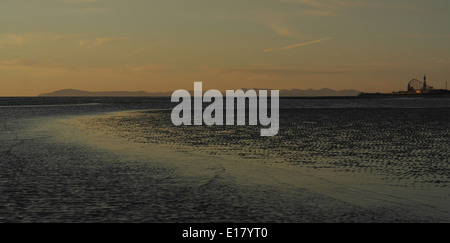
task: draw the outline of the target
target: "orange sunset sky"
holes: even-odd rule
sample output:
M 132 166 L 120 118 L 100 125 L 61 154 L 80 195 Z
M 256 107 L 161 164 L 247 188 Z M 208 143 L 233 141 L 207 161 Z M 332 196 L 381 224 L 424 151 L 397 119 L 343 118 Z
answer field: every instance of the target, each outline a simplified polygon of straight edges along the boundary
M 69 88 L 93 91 L 145 91 L 152 92 L 193 89 L 193 81 L 203 81 L 204 89 L 266 88 L 271 89 L 317 89 L 324 88 L 387 92 L 404 89 L 411 78 L 421 78 L 427 74 L 429 84 L 437 88 L 445 88 L 445 81 L 450 81 L 450 0 L 323 0 L 319 1 L 307 0 L 2 0 L 0 6 L 0 96 L 35 96 L 42 93 Z

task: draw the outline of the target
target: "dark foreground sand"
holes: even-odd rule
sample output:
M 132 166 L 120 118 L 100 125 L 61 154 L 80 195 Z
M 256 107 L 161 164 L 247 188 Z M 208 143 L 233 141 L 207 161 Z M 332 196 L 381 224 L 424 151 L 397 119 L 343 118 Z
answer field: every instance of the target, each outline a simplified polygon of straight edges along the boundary
M 200 153 L 176 150 L 163 144 L 137 143 L 101 131 L 97 133 L 83 126 L 83 120 L 112 114 L 96 114 L 89 116 L 35 116 L 3 119 L 0 155 L 0 222 L 192 222 L 196 223 L 209 222 L 252 222 L 446 222 L 450 221 L 450 209 L 447 202 L 450 194 L 448 187 L 391 187 L 384 184 L 382 179 L 375 176 L 320 170 L 285 164 L 263 164 L 229 156 L 210 156 Z M 128 116 L 128 112 L 113 115 Z

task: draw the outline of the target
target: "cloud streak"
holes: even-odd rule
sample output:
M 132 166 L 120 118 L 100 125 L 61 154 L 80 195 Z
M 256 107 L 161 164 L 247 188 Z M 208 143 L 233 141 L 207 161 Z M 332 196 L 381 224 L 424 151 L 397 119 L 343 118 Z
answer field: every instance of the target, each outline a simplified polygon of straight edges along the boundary
M 304 38 L 305 36 L 294 29 L 290 27 L 285 24 L 277 22 L 273 22 L 271 23 L 265 22 L 263 25 L 272 30 L 276 32 L 278 35 L 283 36 L 295 38 Z
M 89 42 L 84 40 L 79 41 L 79 46 L 88 48 L 97 47 L 109 44 L 122 42 L 132 39 L 129 37 L 103 37 L 101 38 L 97 38 L 89 44 Z
M 322 39 L 321 39 L 305 42 L 295 44 L 283 47 L 271 48 L 264 49 L 263 52 L 266 53 L 277 51 L 289 50 L 290 49 L 307 46 L 309 45 L 316 44 L 330 39 L 332 38 L 324 38 Z
M 355 7 L 383 8 L 388 9 L 393 9 L 409 11 L 422 11 L 424 8 L 424 6 L 415 5 L 411 3 L 404 3 L 386 2 L 362 0 L 277 0 L 275 1 L 283 2 L 287 3 L 300 4 L 313 8 L 317 10 L 322 10 L 332 11 L 335 13 L 340 10 Z
M 143 48 L 137 50 L 127 55 L 129 57 L 133 56 L 151 48 L 158 46 L 165 43 L 171 39 L 165 39 L 167 40 L 163 40 L 159 42 L 151 44 Z
M 75 12 L 85 14 L 100 14 L 107 13 L 108 11 L 108 9 L 102 8 L 83 8 L 85 9 L 80 9 L 74 10 Z
M 41 42 L 52 42 L 56 41 L 72 39 L 80 37 L 82 35 L 54 35 L 46 33 L 29 33 L 25 34 L 0 34 L 0 47 L 13 46 L 19 46 L 32 43 Z
M 29 59 L 13 59 L 11 60 L 6 60 L 0 61 L 0 70 L 8 70 L 18 72 L 18 73 L 28 75 L 32 77 L 48 77 L 66 75 L 74 70 L 70 68 L 47 60 Z
M 409 33 L 403 33 L 402 36 L 411 38 L 428 39 L 437 39 L 450 38 L 450 34 L 427 34 Z
M 99 2 L 103 0 L 61 0 L 57 2 L 68 3 L 88 3 Z
M 128 37 L 107 37 L 103 38 L 98 38 L 94 41 L 93 46 L 101 46 L 107 44 L 116 43 L 128 40 L 131 39 Z

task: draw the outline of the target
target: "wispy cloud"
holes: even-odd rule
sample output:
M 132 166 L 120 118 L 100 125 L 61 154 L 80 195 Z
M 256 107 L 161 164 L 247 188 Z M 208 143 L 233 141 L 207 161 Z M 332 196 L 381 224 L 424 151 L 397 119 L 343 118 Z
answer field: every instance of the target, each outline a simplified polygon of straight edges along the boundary
M 82 9 L 78 9 L 74 10 L 75 12 L 87 14 L 100 14 L 107 13 L 108 11 L 108 9 L 104 8 L 86 8 Z
M 93 44 L 93 46 L 101 46 L 107 44 L 120 42 L 125 41 L 131 39 L 128 37 L 107 37 L 103 38 L 97 38 Z
M 279 35 L 288 37 L 297 38 L 304 38 L 305 36 L 297 30 L 292 28 L 286 24 L 282 23 L 279 21 L 272 22 L 264 21 L 263 20 L 263 25 L 268 28 L 274 31 Z
M 450 38 L 450 34 L 427 34 L 409 33 L 402 33 L 401 35 L 405 37 L 415 38 L 422 39 L 437 39 L 446 38 Z
M 103 1 L 101 0 L 58 0 L 58 2 L 71 3 L 90 3 Z
M 295 44 L 283 47 L 273 48 L 268 48 L 263 50 L 264 53 L 267 53 L 276 51 L 280 51 L 287 50 L 295 48 L 302 47 L 318 43 L 331 39 L 329 38 L 324 38 L 322 39 L 321 39 L 305 42 Z
M 280 2 L 292 3 L 301 4 L 313 7 L 322 8 L 334 8 L 341 5 L 347 5 L 349 1 L 345 1 L 327 0 L 323 1 L 325 0 L 276 0 Z
M 143 65 L 128 65 L 116 67 L 109 67 L 97 69 L 93 70 L 93 71 L 107 75 L 115 76 L 116 77 L 120 76 L 121 77 L 142 77 L 149 74 L 157 72 L 161 72 L 166 71 L 170 69 L 169 67 L 160 65 L 152 64 L 145 64 Z
M 69 65 L 62 64 L 47 60 L 41 59 L 12 59 L 10 60 L 4 60 L 0 61 L 0 70 L 7 70 L 34 77 L 52 77 L 59 76 L 63 77 L 68 75 L 71 76 L 75 74 L 80 74 L 87 75 L 98 74 L 116 77 L 128 78 L 133 77 L 146 77 L 151 74 L 168 71 L 171 71 L 170 67 L 151 63 L 135 65 L 129 65 L 96 67 Z
M 132 39 L 129 37 L 104 37 L 102 38 L 97 38 L 93 41 L 90 42 L 83 40 L 82 39 L 79 43 L 80 46 L 89 48 L 93 47 L 97 47 L 102 46 L 108 44 L 117 43 Z
M 69 72 L 75 71 L 73 69 L 47 60 L 27 59 L 13 59 L 11 60 L 6 60 L 0 61 L 0 70 L 7 70 L 19 72 L 19 73 L 29 75 L 35 77 L 48 77 L 56 75 L 65 75 Z
M 325 76 L 350 73 L 359 73 L 382 70 L 385 70 L 385 67 L 362 66 L 348 67 L 331 67 L 297 68 L 276 66 L 266 67 L 223 67 L 203 66 L 198 68 L 200 70 L 218 75 L 227 79 L 233 79 L 235 78 L 240 79 L 245 78 L 256 79 L 260 78 L 263 79 L 268 78 L 273 80 L 286 79 L 293 79 L 304 76 Z
M 35 68 L 39 69 L 44 68 L 62 68 L 61 66 L 44 60 L 24 59 L 14 59 L 10 60 L 6 60 L 0 61 L 0 68 L 5 69 L 11 69 L 30 68 Z
M 312 12 L 309 13 L 315 13 L 315 10 L 325 14 L 324 10 L 326 10 L 330 13 L 337 13 L 342 10 L 355 7 L 360 7 L 381 8 L 402 10 L 409 11 L 422 11 L 426 5 L 424 6 L 420 6 L 409 2 L 401 3 L 396 2 L 392 1 L 386 2 L 367 0 L 275 0 L 280 2 L 300 4 L 316 9 Z
M 29 33 L 25 34 L 0 34 L 0 47 L 11 46 L 18 46 L 26 44 L 34 43 L 39 42 L 51 42 L 70 39 L 78 38 L 82 35 L 77 34 L 69 35 L 57 35 L 45 33 Z
M 71 6 L 72 6 L 70 10 L 68 11 L 84 14 L 100 14 L 107 13 L 110 9 L 99 7 L 98 8 L 98 4 L 94 4 L 103 1 L 101 0 L 55 0 L 56 2 L 61 3 L 66 3 Z M 80 7 L 85 7 L 83 8 L 78 8 Z
M 320 16 L 325 17 L 342 15 L 344 11 L 351 7 L 356 6 L 355 1 L 337 0 L 276 0 L 285 3 L 290 3 L 304 5 L 303 9 L 299 13 L 303 16 Z
M 165 39 L 167 40 L 163 40 L 159 42 L 151 44 L 143 48 L 137 50 L 133 52 L 126 56 L 130 57 L 134 55 L 138 54 L 142 52 L 144 52 L 144 51 L 157 46 L 165 43 L 171 39 Z
M 306 16 L 323 17 L 332 17 L 339 16 L 341 12 L 342 11 L 335 9 L 306 9 L 301 11 L 301 14 Z
M 29 33 L 25 34 L 0 34 L 0 48 L 4 47 L 13 46 L 19 46 L 23 45 L 36 43 L 55 42 L 65 40 L 74 40 L 79 39 L 86 36 L 86 34 L 77 34 L 61 35 L 57 35 L 45 33 Z M 95 47 L 102 46 L 108 44 L 120 42 L 132 39 L 129 37 L 103 37 L 101 38 L 97 38 L 91 41 L 79 40 L 79 46 L 86 47 Z
M 276 10 L 272 11 L 268 11 L 266 10 L 262 12 L 255 11 L 251 12 L 246 16 L 247 20 L 253 21 L 273 31 L 277 34 L 281 36 L 300 39 L 312 38 L 305 31 L 301 29 L 301 25 L 295 24 L 298 23 L 299 17 L 343 17 L 351 11 L 371 10 L 376 9 L 380 11 L 387 10 L 409 11 L 420 12 L 426 11 L 429 7 L 425 4 L 419 3 L 410 3 L 395 1 L 389 1 L 355 0 L 272 0 L 274 1 L 281 2 L 288 5 L 292 5 L 289 11 L 277 12 Z

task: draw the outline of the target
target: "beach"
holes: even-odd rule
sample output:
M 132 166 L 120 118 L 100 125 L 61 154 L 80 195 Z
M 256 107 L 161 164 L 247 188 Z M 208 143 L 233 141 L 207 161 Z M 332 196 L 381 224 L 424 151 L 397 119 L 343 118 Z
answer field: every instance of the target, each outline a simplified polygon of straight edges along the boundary
M 259 128 L 247 126 L 211 127 L 204 126 L 176 127 L 170 123 L 170 105 L 165 101 L 125 101 L 120 99 L 113 101 L 58 103 L 1 106 L 0 222 L 138 222 L 161 223 L 266 223 L 351 222 L 450 222 L 449 151 L 449 100 L 408 100 L 404 101 L 368 100 L 296 100 L 282 101 L 279 135 L 272 138 L 259 137 Z

